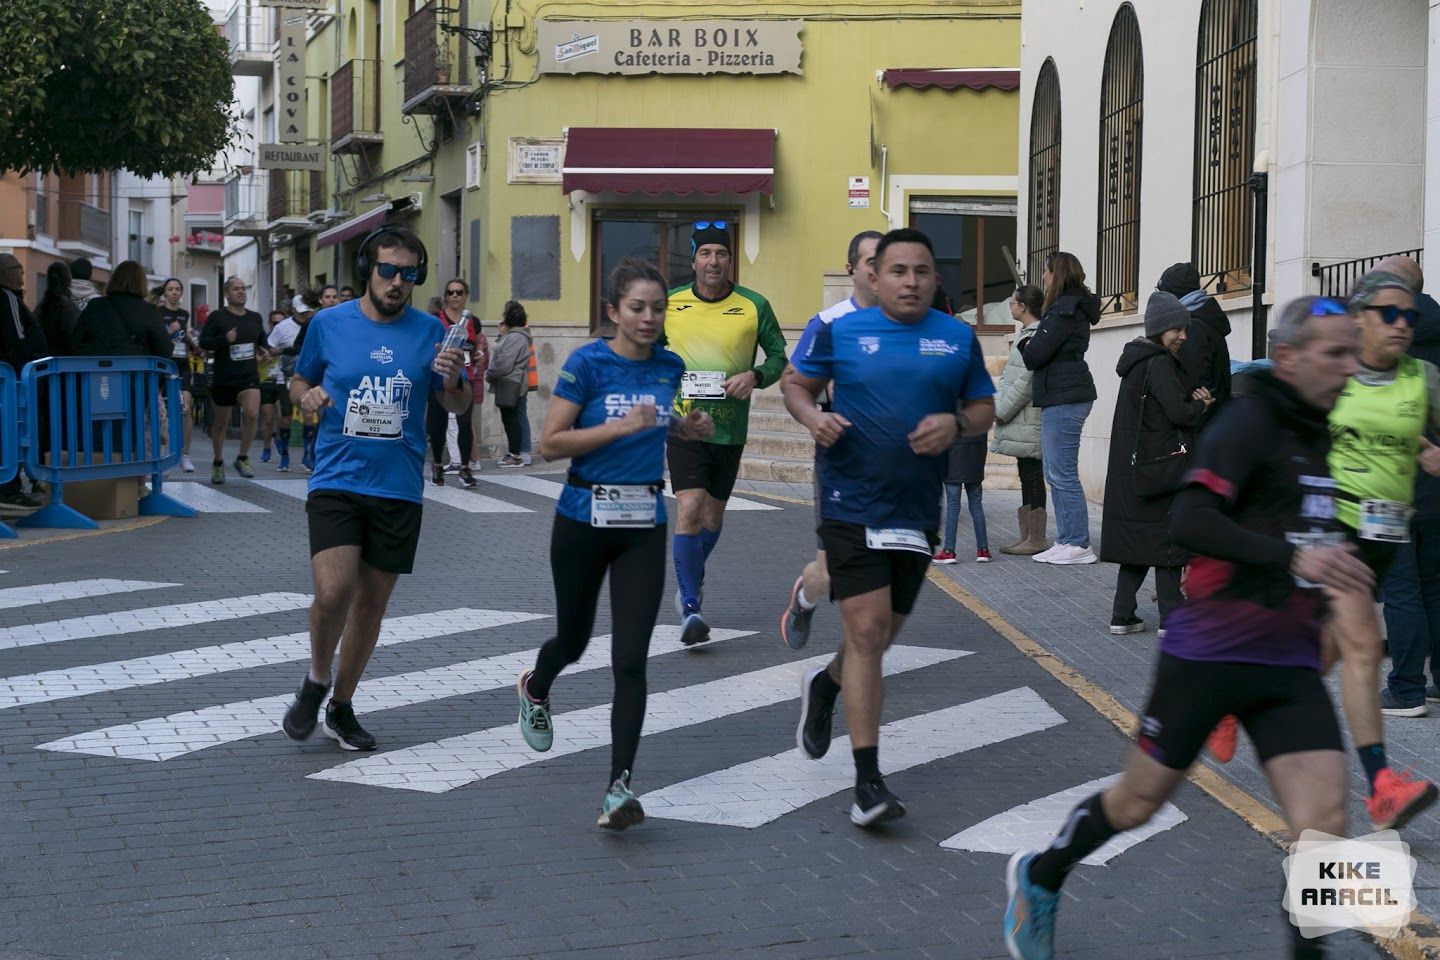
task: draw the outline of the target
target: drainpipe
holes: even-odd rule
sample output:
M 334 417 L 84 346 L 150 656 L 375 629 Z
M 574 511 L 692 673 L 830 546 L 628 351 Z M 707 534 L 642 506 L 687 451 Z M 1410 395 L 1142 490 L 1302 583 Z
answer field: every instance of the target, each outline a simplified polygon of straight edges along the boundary
M 1254 229 L 1251 276 L 1252 282 L 1252 359 L 1263 359 L 1267 354 L 1268 307 L 1264 302 L 1267 278 L 1266 273 L 1268 238 L 1268 172 L 1260 170 L 1251 175 L 1248 182 L 1254 196 Z

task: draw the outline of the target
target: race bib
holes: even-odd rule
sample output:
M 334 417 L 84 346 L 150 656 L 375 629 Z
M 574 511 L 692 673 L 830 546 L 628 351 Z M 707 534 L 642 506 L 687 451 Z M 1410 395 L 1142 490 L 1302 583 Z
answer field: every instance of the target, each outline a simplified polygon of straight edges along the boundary
M 1339 546 L 1347 543 L 1347 538 L 1344 533 L 1337 531 L 1310 531 L 1308 532 L 1287 532 L 1285 536 L 1286 540 L 1299 548 L 1325 546 Z M 1319 589 L 1321 585 L 1307 580 L 1297 575 L 1292 575 L 1297 585 L 1303 588 L 1312 589 Z
M 695 371 L 687 370 L 683 375 L 681 393 L 683 399 L 724 399 L 726 395 L 724 385 L 727 378 L 723 371 Z
M 657 489 L 649 485 L 607 485 L 595 484 L 592 489 L 591 526 L 597 528 L 652 528 L 656 525 L 657 513 Z
M 401 439 L 403 432 L 403 410 L 399 403 L 373 403 L 350 399 L 347 403 L 342 434 L 351 437 L 390 440 Z
M 177 358 L 184 358 L 188 356 L 187 347 L 183 340 L 179 340 L 173 342 L 172 351 L 172 357 Z
M 924 532 L 920 530 L 893 528 L 872 528 L 866 527 L 866 543 L 868 548 L 874 550 L 895 550 L 921 553 L 928 557 L 932 555 L 930 543 Z
M 1409 542 L 1409 526 L 1411 510 L 1408 505 L 1393 501 L 1366 499 L 1360 501 L 1358 532 L 1360 539 L 1392 543 L 1402 543 Z
M 246 361 L 254 358 L 255 354 L 255 345 L 252 343 L 232 343 L 229 347 L 229 356 L 232 361 Z

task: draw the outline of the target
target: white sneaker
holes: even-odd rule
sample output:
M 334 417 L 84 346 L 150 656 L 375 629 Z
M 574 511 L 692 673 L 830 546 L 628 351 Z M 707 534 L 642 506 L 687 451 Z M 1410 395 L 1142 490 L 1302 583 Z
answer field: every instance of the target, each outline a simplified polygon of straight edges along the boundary
M 1056 565 L 1074 565 L 1095 563 L 1098 559 L 1090 547 L 1082 547 L 1067 545 L 1063 545 L 1057 553 L 1046 562 Z
M 1050 563 L 1055 555 L 1064 548 L 1064 545 L 1056 543 L 1047 549 L 1031 557 L 1033 561 L 1041 563 Z
M 473 472 L 481 472 L 482 466 L 481 461 L 473 460 L 468 463 L 469 469 Z
M 520 466 L 527 467 L 532 465 L 532 460 L 530 455 L 522 455 L 520 463 Z
M 191 473 L 195 471 L 195 467 L 193 462 L 189 456 L 187 455 L 182 456 L 182 468 L 184 472 Z

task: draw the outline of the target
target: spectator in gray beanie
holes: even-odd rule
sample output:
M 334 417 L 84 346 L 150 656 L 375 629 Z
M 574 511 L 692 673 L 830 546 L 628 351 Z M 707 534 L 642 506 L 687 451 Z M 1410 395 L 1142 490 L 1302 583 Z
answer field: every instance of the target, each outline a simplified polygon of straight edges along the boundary
M 1192 262 L 1179 262 L 1163 271 L 1156 290 L 1172 294 L 1190 311 L 1192 318 L 1185 343 L 1180 348 L 1179 359 L 1186 385 L 1191 390 L 1200 387 L 1206 388 L 1215 400 L 1207 412 L 1205 422 L 1211 420 L 1232 394 L 1230 359 L 1226 339 L 1232 330 L 1228 318 L 1216 300 L 1202 288 L 1198 271 Z

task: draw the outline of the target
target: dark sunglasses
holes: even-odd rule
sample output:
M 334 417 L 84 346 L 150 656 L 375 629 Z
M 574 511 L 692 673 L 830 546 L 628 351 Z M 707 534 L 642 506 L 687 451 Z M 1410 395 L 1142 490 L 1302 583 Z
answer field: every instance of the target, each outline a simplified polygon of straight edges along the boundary
M 445 292 L 447 296 L 462 296 L 466 294 L 466 291 L 462 289 L 447 289 Z
M 1416 311 L 1412 308 L 1401 308 L 1394 305 L 1386 305 L 1382 306 L 1370 306 L 1365 308 L 1379 313 L 1382 322 L 1388 325 L 1393 325 L 1399 320 L 1404 320 L 1408 327 L 1414 327 L 1416 320 Z
M 693 229 L 697 230 L 703 230 L 708 228 L 712 228 L 725 231 L 728 227 L 728 222 L 723 220 L 716 221 L 698 221 L 693 223 Z
M 419 266 L 402 266 L 386 262 L 375 263 L 374 270 L 382 280 L 392 280 L 398 273 L 403 282 L 416 283 L 419 277 Z

